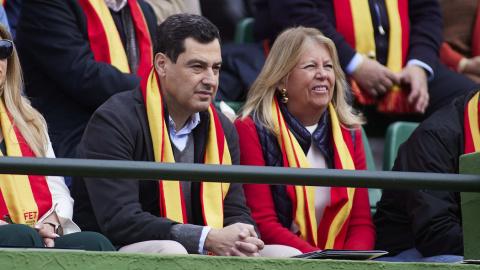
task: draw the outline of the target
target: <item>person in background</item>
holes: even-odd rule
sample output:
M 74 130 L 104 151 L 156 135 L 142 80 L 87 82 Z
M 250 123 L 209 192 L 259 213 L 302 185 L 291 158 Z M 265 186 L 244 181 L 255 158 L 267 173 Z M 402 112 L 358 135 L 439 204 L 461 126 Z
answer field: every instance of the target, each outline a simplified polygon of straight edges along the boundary
M 349 93 L 344 73 L 341 69 L 334 43 L 315 28 L 296 27 L 287 29 L 278 36 L 272 47 L 262 70 L 249 92 L 242 117 L 235 122 L 239 138 L 242 165 L 361 170 L 366 170 L 366 162 L 360 126 L 364 121 L 347 102 Z M 324 249 L 341 249 L 372 250 L 375 239 L 375 232 L 370 211 L 368 193 L 365 188 L 324 187 L 285 185 L 267 185 L 245 184 L 244 188 L 247 201 L 265 243 L 287 245 L 298 249 L 304 253 Z
M 7 16 L 4 8 L 3 5 L 0 5 L 0 23 L 6 28 L 8 32 L 10 32 L 10 28 Z
M 144 1 L 151 5 L 155 13 L 157 20 L 157 24 L 161 23 L 168 17 L 175 14 L 183 13 L 187 13 L 201 15 L 200 0 L 146 0 Z
M 13 175 L 1 174 L 0 179 L 0 246 L 15 247 L 44 247 L 73 248 L 89 250 L 115 251 L 112 245 L 103 235 L 93 232 L 81 232 L 77 225 L 72 221 L 73 207 L 73 201 L 62 177 L 54 176 L 20 175 Z M 55 158 L 46 130 L 47 125 L 40 113 L 31 107 L 29 101 L 21 94 L 22 78 L 19 60 L 11 36 L 5 26 L 0 24 L 0 121 L 1 125 L 0 140 L 0 156 L 35 157 L 44 157 Z
M 276 36 L 282 29 L 296 25 L 302 25 L 317 28 L 335 43 L 343 70 L 348 76 L 354 95 L 354 106 L 362 110 L 368 121 L 366 126 L 369 130 L 380 131 L 382 136 L 391 122 L 400 120 L 421 121 L 437 110 L 447 105 L 456 97 L 466 94 L 475 84 L 472 80 L 449 69 L 439 61 L 438 57 L 442 41 L 443 25 L 441 10 L 438 0 L 396 0 L 392 1 L 380 0 L 359 1 L 353 0 L 256 0 L 255 23 L 253 27 L 254 36 L 259 40 L 269 39 L 272 43 Z
M 377 210 L 374 216 L 374 222 L 377 228 L 377 239 L 375 247 L 389 252 L 388 257 L 382 257 L 377 260 L 400 262 L 458 262 L 463 260 L 463 237 L 460 192 L 425 190 L 394 190 L 384 189 L 381 200 L 377 204 Z M 477 141 L 480 137 L 478 108 L 480 92 L 480 84 L 473 88 L 469 94 L 455 99 L 450 105 L 438 111 L 421 123 L 412 134 L 407 141 L 400 146 L 397 157 L 394 164 L 393 171 L 425 172 L 459 174 L 459 159 L 461 155 L 480 151 Z
M 75 158 L 75 151 L 90 117 L 97 108 L 110 97 L 116 93 L 133 89 L 139 84 L 141 76 L 151 68 L 153 59 L 151 36 L 157 25 L 155 16 L 150 6 L 141 0 L 126 1 L 116 0 L 111 1 L 77 0 L 51 1 L 47 0 L 22 1 L 21 6 L 22 15 L 18 22 L 16 42 L 25 76 L 25 94 L 32 98 L 32 105 L 44 115 L 49 127 L 49 133 L 56 156 L 63 158 Z
M 444 0 L 440 0 L 440 4 L 442 9 L 445 26 L 444 31 L 444 40 L 440 52 L 440 60 L 448 67 L 467 76 L 477 83 L 480 83 L 480 6 L 478 0 L 464 0 L 460 1 Z
M 155 53 L 154 66 L 142 79 L 140 86 L 131 91 L 115 95 L 97 110 L 90 121 L 78 149 L 77 158 L 167 162 L 178 163 L 239 164 L 238 134 L 229 119 L 215 109 L 212 104 L 218 87 L 218 77 L 222 61 L 218 28 L 202 16 L 189 14 L 178 14 L 168 17 L 157 29 L 155 35 Z M 300 254 L 298 250 L 287 247 L 264 247 L 263 241 L 259 239 L 255 224 L 245 203 L 245 197 L 241 184 L 176 181 L 142 181 L 137 179 L 81 178 L 73 180 L 72 193 L 76 201 L 74 220 L 84 229 L 103 232 L 120 251 L 128 252 L 213 254 L 231 256 L 284 256 Z

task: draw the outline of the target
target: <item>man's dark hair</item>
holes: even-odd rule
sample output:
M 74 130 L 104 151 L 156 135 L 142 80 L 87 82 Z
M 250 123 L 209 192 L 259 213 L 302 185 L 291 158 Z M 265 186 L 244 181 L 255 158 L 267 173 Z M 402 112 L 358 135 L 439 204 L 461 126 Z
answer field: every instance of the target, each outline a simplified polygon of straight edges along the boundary
M 166 55 L 174 63 L 176 63 L 178 56 L 185 51 L 185 39 L 189 37 L 193 38 L 197 41 L 204 44 L 209 43 L 217 39 L 220 41 L 220 37 L 219 32 L 216 26 L 204 17 L 197 15 L 184 13 L 186 14 L 178 14 L 170 16 L 158 26 L 155 32 L 155 36 L 154 55 L 160 52 Z

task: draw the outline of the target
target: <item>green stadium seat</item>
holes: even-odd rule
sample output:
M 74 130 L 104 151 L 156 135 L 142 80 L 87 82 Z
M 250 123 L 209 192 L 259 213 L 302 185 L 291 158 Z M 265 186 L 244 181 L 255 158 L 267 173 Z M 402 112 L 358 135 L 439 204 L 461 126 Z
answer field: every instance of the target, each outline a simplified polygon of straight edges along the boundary
M 236 101 L 223 101 L 234 110 L 237 115 L 244 104 L 244 102 Z M 219 107 L 220 101 L 215 101 L 215 105 L 218 109 Z
M 388 128 L 385 139 L 383 158 L 383 171 L 390 171 L 393 167 L 396 156 L 400 145 L 407 140 L 419 124 L 415 122 L 407 122 L 400 121 L 390 124 Z
M 371 171 L 375 171 L 376 170 L 376 166 L 374 160 L 372 152 L 367 136 L 363 127 L 361 127 L 362 135 L 362 141 L 364 146 L 367 164 L 367 170 Z M 372 215 L 376 212 L 376 204 L 380 199 L 382 194 L 382 190 L 381 189 L 369 188 L 368 190 L 370 207 Z
M 248 17 L 239 21 L 236 26 L 234 37 L 234 43 L 236 44 L 251 43 L 254 41 L 253 38 L 253 33 L 252 29 L 254 21 L 254 18 Z

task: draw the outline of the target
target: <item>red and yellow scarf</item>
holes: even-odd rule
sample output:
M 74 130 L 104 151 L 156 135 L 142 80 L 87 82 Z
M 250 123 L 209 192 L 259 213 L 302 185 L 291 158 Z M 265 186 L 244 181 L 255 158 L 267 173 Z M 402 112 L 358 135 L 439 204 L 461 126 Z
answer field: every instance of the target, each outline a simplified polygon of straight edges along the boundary
M 141 87 L 146 107 L 156 162 L 166 162 L 175 163 L 169 135 L 167 128 L 168 119 L 164 119 L 163 102 L 158 81 L 158 76 L 153 68 L 150 73 L 145 75 L 142 79 L 141 83 Z M 201 182 L 201 200 L 205 225 L 215 228 L 223 228 L 223 201 L 228 191 L 230 183 L 217 183 Z M 209 122 L 208 135 L 204 160 L 204 164 L 218 164 L 231 165 L 231 159 L 226 139 L 219 119 L 212 104 L 208 109 L 211 121 Z M 180 181 L 174 181 L 160 180 L 159 184 L 161 216 L 183 223 L 187 223 L 187 219 L 181 185 Z
M 127 57 L 123 44 L 109 9 L 104 0 L 78 0 L 84 11 L 87 18 L 88 34 L 91 48 L 94 53 L 94 57 L 97 62 L 104 62 L 112 65 L 124 73 L 130 73 Z M 137 75 L 142 76 L 149 71 L 153 63 L 153 55 L 151 39 L 147 24 L 143 13 L 137 1 L 135 0 L 128 0 L 128 4 L 130 8 L 136 32 L 140 53 L 140 60 Z
M 479 100 L 480 92 L 477 92 L 470 100 L 467 105 L 465 111 L 464 125 L 465 133 L 465 154 L 476 152 L 480 151 L 480 139 L 479 116 L 479 105 L 480 107 Z
M 337 31 L 343 35 L 348 43 L 360 54 L 366 54 L 370 52 L 376 52 L 374 34 L 374 30 L 368 0 L 334 0 Z M 390 25 L 389 38 L 389 48 L 386 66 L 395 73 L 399 73 L 405 64 L 409 43 L 409 31 L 408 0 L 385 0 Z M 378 111 L 385 113 L 408 113 L 413 112 L 414 107 L 408 103 L 407 98 L 408 93 L 398 86 L 394 86 L 388 92 L 379 102 L 377 107 Z M 350 77 L 352 89 L 358 103 L 365 104 L 375 104 L 377 101 L 375 97 L 371 97 L 361 89 L 358 86 L 354 80 Z
M 315 187 L 311 186 L 287 186 L 287 193 L 292 200 L 293 205 L 294 221 L 299 229 L 299 237 L 314 246 L 324 249 L 342 249 L 344 244 L 354 196 L 355 188 L 331 187 L 331 205 L 326 207 L 322 220 L 318 223 L 316 219 L 314 203 L 315 201 Z M 272 111 L 275 124 L 278 135 L 277 138 L 282 150 L 284 163 L 284 167 L 311 168 L 311 167 L 300 145 L 288 128 L 278 105 L 278 101 L 275 97 L 272 106 Z M 352 138 L 349 131 L 341 127 L 335 111 L 331 103 L 329 105 L 332 127 L 332 132 L 334 151 L 334 160 L 336 169 L 344 169 L 355 170 L 355 165 L 352 157 L 354 151 Z
M 35 222 L 51 209 L 52 205 L 52 198 L 45 176 L 27 175 L 13 175 L 1 174 L 0 179 L 0 219 L 5 220 L 4 216 L 9 214 L 13 222 L 33 226 Z M 12 122 L 1 99 L 0 100 L 0 120 L 8 156 L 21 157 L 35 157 L 35 155 L 27 144 L 17 128 Z M 0 155 L 3 156 L 1 152 Z

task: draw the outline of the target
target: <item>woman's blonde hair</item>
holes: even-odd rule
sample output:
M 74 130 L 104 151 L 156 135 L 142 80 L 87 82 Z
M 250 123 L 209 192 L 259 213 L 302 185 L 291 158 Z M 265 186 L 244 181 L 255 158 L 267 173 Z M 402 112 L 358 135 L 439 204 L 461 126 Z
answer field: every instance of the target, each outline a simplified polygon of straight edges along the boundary
M 343 126 L 348 127 L 364 124 L 363 117 L 357 112 L 347 102 L 347 98 L 350 98 L 351 93 L 340 65 L 336 48 L 332 40 L 326 37 L 318 29 L 299 26 L 284 30 L 277 38 L 272 47 L 261 72 L 250 88 L 245 105 L 242 111 L 242 119 L 253 114 L 257 119 L 261 123 L 269 130 L 275 134 L 274 122 L 272 116 L 271 107 L 271 103 L 274 97 L 277 86 L 280 82 L 286 82 L 290 73 L 299 63 L 303 55 L 308 49 L 311 42 L 324 45 L 328 50 L 332 60 L 335 77 L 335 87 L 331 102 L 338 116 L 340 122 Z
M 46 124 L 45 120 L 41 114 L 31 106 L 29 101 L 22 95 L 21 90 L 23 86 L 23 77 L 17 52 L 14 46 L 12 56 L 7 61 L 7 67 L 6 78 L 3 86 L 0 86 L 0 95 L 12 120 L 14 125 L 16 126 L 28 145 L 37 157 L 45 157 L 48 146 L 48 139 L 46 133 Z M 0 23 L 0 35 L 2 39 L 13 40 L 7 29 Z M 13 129 L 9 131 L 9 135 L 14 132 Z

